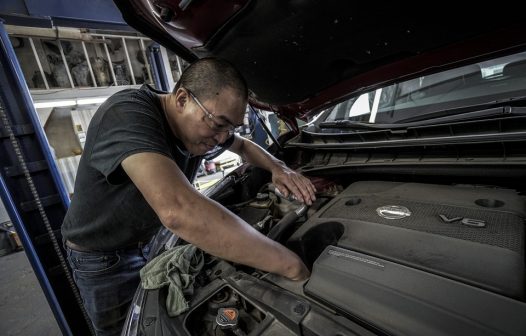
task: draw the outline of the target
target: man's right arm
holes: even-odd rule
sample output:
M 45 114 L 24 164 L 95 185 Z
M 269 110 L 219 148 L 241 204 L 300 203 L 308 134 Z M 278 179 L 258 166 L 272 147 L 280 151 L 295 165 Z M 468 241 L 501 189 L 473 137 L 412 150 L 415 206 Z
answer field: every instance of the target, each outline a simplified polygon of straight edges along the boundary
M 284 276 L 292 280 L 303 280 L 309 276 L 309 272 L 298 256 L 280 244 L 259 233 L 247 223 L 233 214 L 218 203 L 200 194 L 187 180 L 174 161 L 163 155 L 155 153 L 144 152 L 131 155 L 122 161 L 122 166 L 124 170 L 156 213 L 164 226 L 183 239 L 212 255 L 234 262 L 244 264 L 255 268 Z

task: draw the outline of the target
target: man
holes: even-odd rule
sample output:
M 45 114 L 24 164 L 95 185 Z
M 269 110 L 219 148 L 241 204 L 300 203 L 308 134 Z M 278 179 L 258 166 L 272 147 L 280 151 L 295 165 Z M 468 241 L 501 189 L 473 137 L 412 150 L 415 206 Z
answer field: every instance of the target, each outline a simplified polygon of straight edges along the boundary
M 139 90 L 124 90 L 110 97 L 99 109 L 91 121 L 84 150 L 79 167 L 72 201 L 65 218 L 62 229 L 69 260 L 86 309 L 98 335 L 111 335 L 120 333 L 130 301 L 139 282 L 139 270 L 145 263 L 144 243 L 148 242 L 161 225 L 188 242 L 215 256 L 284 276 L 292 280 L 303 280 L 310 275 L 302 260 L 289 250 L 259 233 L 245 222 L 214 201 L 198 193 L 190 183 L 202 159 L 212 156 L 227 148 L 239 154 L 247 161 L 271 172 L 273 183 L 286 195 L 291 192 L 300 200 L 308 204 L 314 200 L 314 187 L 309 180 L 293 171 L 255 144 L 234 134 L 234 128 L 242 123 L 247 102 L 248 90 L 242 76 L 226 61 L 210 58 L 197 61 L 187 68 L 171 94 L 163 94 L 145 85 Z

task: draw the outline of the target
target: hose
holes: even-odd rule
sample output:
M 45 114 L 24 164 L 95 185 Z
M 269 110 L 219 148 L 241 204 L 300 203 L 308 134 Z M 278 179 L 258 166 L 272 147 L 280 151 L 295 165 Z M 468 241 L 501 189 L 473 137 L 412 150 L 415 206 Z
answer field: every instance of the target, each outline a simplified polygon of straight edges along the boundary
M 304 204 L 294 211 L 292 211 L 285 215 L 270 231 L 267 236 L 275 241 L 280 242 L 282 238 L 284 233 L 288 232 L 292 226 L 299 218 L 305 214 L 308 209 L 308 205 Z

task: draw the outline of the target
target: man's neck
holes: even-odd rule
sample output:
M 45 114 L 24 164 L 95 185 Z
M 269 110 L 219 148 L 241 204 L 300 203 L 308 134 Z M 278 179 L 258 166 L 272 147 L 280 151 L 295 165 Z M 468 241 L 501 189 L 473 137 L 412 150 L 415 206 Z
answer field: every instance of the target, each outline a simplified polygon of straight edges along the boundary
M 170 115 L 170 114 L 167 108 L 168 104 L 168 100 L 170 99 L 169 94 L 160 94 L 159 97 L 161 102 L 161 106 L 165 117 L 170 128 L 174 136 L 179 139 L 178 133 L 177 126 L 174 119 L 174 116 Z

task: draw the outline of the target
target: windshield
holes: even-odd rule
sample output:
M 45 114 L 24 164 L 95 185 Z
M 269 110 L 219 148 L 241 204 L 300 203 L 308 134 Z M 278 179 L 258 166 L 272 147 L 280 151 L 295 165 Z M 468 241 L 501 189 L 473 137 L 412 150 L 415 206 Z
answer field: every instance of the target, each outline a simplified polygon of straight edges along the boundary
M 391 124 L 424 120 L 451 114 L 465 112 L 467 107 L 478 107 L 493 103 L 508 102 L 510 99 L 526 95 L 526 52 L 523 52 L 499 58 L 405 81 L 362 94 L 334 106 L 323 121 L 328 122 L 347 120 L 364 123 Z

